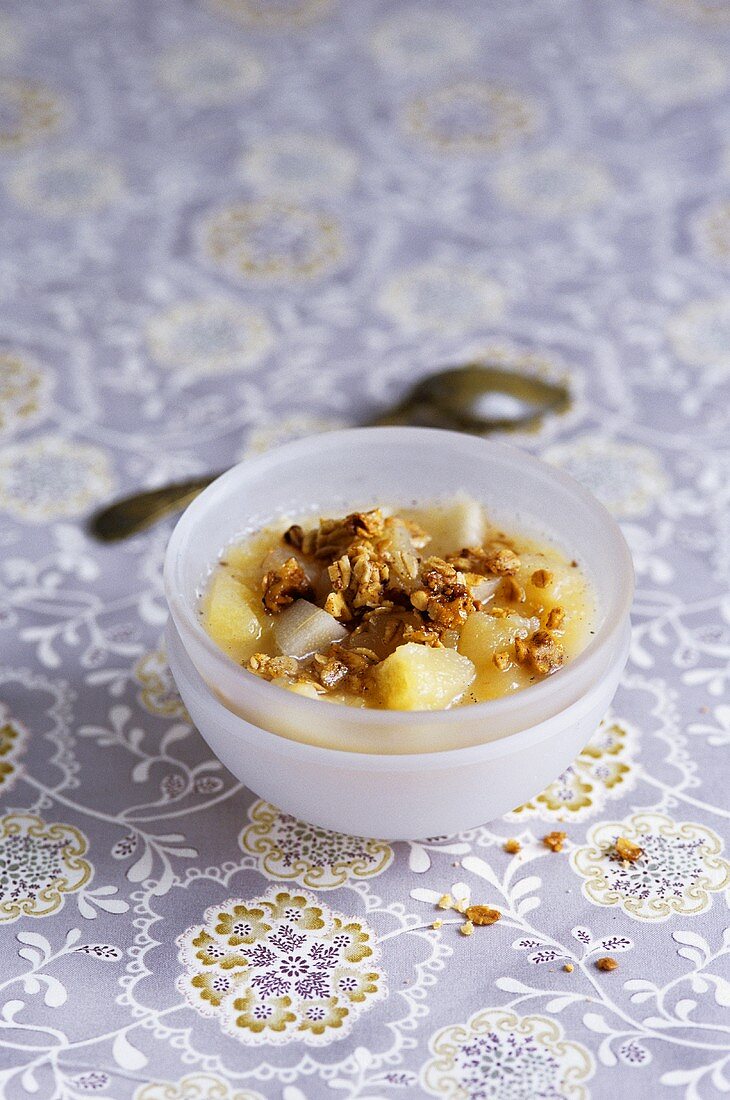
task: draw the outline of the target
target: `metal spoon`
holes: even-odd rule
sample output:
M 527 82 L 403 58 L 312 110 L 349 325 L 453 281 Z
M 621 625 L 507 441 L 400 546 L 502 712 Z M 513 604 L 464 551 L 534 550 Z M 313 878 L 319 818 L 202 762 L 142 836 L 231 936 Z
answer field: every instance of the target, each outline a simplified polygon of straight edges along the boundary
M 397 425 L 407 424 L 446 428 L 478 434 L 502 431 L 535 429 L 547 414 L 565 412 L 570 404 L 570 390 L 562 384 L 476 362 L 462 367 L 442 370 L 417 383 L 396 407 L 370 421 L 370 426 Z M 89 520 L 89 532 L 102 542 L 114 542 L 136 534 L 170 513 L 181 510 L 223 471 L 213 473 L 126 497 L 95 513 Z

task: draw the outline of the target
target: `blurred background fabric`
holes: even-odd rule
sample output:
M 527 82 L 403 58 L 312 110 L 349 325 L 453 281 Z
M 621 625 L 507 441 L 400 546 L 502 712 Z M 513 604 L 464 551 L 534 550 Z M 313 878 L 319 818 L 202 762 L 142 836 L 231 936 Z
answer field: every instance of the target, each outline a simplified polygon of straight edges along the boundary
M 726 0 L 348 2 L 344 0 L 27 0 L 0 6 L 0 934 L 2 938 L 0 1096 L 72 1099 L 94 1094 L 119 1100 L 301 1100 L 431 1095 L 514 1100 L 524 1097 L 716 1097 L 730 1088 L 726 833 L 730 654 L 730 8 Z M 85 537 L 84 517 L 118 493 L 220 468 L 293 437 L 366 422 L 433 369 L 474 359 L 568 383 L 571 410 L 512 440 L 581 479 L 620 520 L 634 554 L 639 579 L 632 656 L 612 713 L 570 770 L 524 808 L 463 836 L 392 845 L 320 833 L 260 802 L 211 759 L 175 692 L 159 643 L 166 615 L 159 575 L 169 524 L 112 549 Z M 259 924 L 245 932 L 270 995 L 269 1016 L 257 1018 L 239 986 L 234 939 L 262 898 L 295 914 L 300 933 L 274 944 Z M 436 898 L 448 890 L 501 908 L 503 921 L 464 940 L 452 922 L 432 931 Z M 617 834 L 640 840 L 648 855 L 640 868 L 608 862 L 604 853 Z M 539 838 L 556 827 L 569 834 L 563 854 L 548 853 Z M 338 935 L 347 935 L 348 966 L 325 963 Z M 597 955 L 617 955 L 618 972 L 597 972 Z M 503 853 L 505 838 L 520 838 L 519 856 Z

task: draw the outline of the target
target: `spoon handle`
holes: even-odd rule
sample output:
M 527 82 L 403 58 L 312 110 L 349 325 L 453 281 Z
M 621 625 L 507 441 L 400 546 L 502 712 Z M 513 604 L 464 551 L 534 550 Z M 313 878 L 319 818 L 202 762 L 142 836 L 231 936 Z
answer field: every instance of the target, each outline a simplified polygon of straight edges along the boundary
M 133 494 L 119 500 L 97 512 L 90 518 L 88 526 L 91 534 L 102 542 L 115 542 L 131 536 L 143 530 L 168 514 L 186 507 L 198 494 L 220 475 L 220 471 L 147 491 Z

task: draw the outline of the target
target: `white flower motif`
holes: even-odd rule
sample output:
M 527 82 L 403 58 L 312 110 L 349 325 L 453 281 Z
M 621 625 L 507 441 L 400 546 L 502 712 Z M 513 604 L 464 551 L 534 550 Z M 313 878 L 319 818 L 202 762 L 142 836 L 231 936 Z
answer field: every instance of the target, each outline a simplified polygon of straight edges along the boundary
M 61 217 L 80 216 L 113 204 L 123 192 L 124 186 L 122 176 L 116 164 L 107 157 L 85 150 L 72 150 L 50 156 L 46 156 L 20 166 L 9 176 L 8 189 L 19 204 L 49 217 Z
M 358 157 L 354 151 L 340 143 L 322 136 L 297 133 L 270 135 L 252 144 L 239 162 L 238 170 L 241 179 L 267 196 L 299 200 L 340 194 L 350 189 L 354 182 L 358 167 Z
M 715 367 L 724 374 L 730 374 L 730 295 L 719 299 L 694 301 L 669 320 L 668 336 L 679 358 L 689 365 L 695 367 Z
M 563 149 L 552 149 L 509 161 L 498 169 L 495 176 L 495 189 L 504 202 L 526 212 L 546 217 L 574 215 L 576 211 L 587 210 L 606 200 L 614 189 L 611 180 L 605 169 L 597 163 L 574 155 Z
M 399 11 L 379 24 L 371 38 L 371 47 L 375 56 L 382 66 L 398 74 L 425 75 L 435 70 L 469 62 L 476 53 L 477 41 L 471 28 L 454 14 L 443 11 L 412 8 Z
M 160 60 L 158 69 L 159 77 L 164 86 L 178 98 L 194 106 L 205 107 L 224 104 L 251 93 L 263 83 L 264 68 L 261 62 L 253 52 L 239 44 L 235 44 L 222 39 L 208 38 L 176 46 L 168 50 Z
M 719 855 L 723 847 L 721 838 L 706 826 L 690 822 L 676 822 L 664 815 L 647 812 L 635 814 L 623 821 L 603 822 L 589 830 L 586 845 L 575 849 L 570 856 L 572 868 L 584 878 L 583 893 L 594 904 L 602 906 L 620 906 L 627 915 L 639 920 L 662 921 L 674 914 L 695 915 L 708 909 L 712 901 L 711 894 L 724 890 L 730 883 L 730 864 Z M 633 863 L 615 857 L 615 842 L 620 835 L 642 847 L 642 855 Z
M 261 1093 L 247 1088 L 239 1089 L 232 1086 L 220 1076 L 208 1073 L 192 1073 L 175 1082 L 167 1081 L 152 1081 L 139 1087 L 134 1094 L 133 1100 L 265 1100 Z
M 475 1013 L 466 1023 L 445 1027 L 432 1036 L 429 1045 L 432 1057 L 421 1069 L 420 1081 L 427 1094 L 461 1100 L 557 1100 L 588 1100 L 589 1093 L 584 1084 L 594 1073 L 593 1057 L 583 1045 L 565 1039 L 563 1029 L 557 1021 L 536 1015 L 521 1016 L 508 1009 L 488 1008 Z
M 589 489 L 615 516 L 630 517 L 645 514 L 656 500 L 668 487 L 668 481 L 657 454 L 643 446 L 619 442 L 592 435 L 583 435 L 563 444 L 556 444 L 546 449 L 542 456 L 545 461 L 565 470 Z
M 618 59 L 618 72 L 630 87 L 657 105 L 667 107 L 705 98 L 721 93 L 730 84 L 730 71 L 720 51 L 709 45 L 685 38 L 672 38 L 640 44 Z
M 222 299 L 177 303 L 166 311 L 153 317 L 148 321 L 146 334 L 148 347 L 154 360 L 166 369 L 176 371 L 184 377 L 193 380 L 217 373 L 244 371 L 256 366 L 270 351 L 274 343 L 274 337 L 270 325 L 263 315 Z
M 55 518 L 78 515 L 92 504 L 110 496 L 114 483 L 108 458 L 102 450 L 48 435 L 5 448 L 0 457 L 0 508 L 23 519 L 39 523 Z
M 497 282 L 477 271 L 461 267 L 426 262 L 400 273 L 389 280 L 378 297 L 378 305 L 402 329 L 413 332 L 442 332 L 459 334 L 492 324 L 502 316 L 504 305 L 504 291 Z
M 358 1016 L 386 995 L 384 976 L 375 965 L 378 955 L 374 934 L 366 923 L 333 911 L 307 891 L 292 892 L 271 887 L 264 895 L 246 901 L 232 899 L 205 911 L 202 925 L 190 928 L 177 939 L 185 971 L 178 981 L 178 989 L 200 1014 L 215 1018 L 223 1031 L 247 1045 L 301 1043 L 318 1047 L 348 1035 Z

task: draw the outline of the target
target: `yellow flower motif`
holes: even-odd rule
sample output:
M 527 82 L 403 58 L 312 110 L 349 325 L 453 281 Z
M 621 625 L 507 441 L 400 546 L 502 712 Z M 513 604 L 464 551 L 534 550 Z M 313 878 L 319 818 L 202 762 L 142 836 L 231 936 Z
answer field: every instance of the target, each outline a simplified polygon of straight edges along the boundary
M 533 131 L 536 120 L 536 111 L 528 100 L 512 91 L 490 83 L 471 80 L 445 86 L 413 99 L 404 112 L 403 122 L 407 130 L 430 146 L 434 151 L 451 155 L 455 153 L 478 153 L 500 148 Z
M 227 944 L 221 943 L 219 926 L 216 926 L 217 937 L 206 931 L 201 931 L 199 935 L 192 940 L 192 944 L 196 949 L 196 958 L 205 966 L 215 966 L 224 970 L 247 966 L 248 961 L 247 956 L 243 953 L 234 949 L 231 940 L 235 937 L 230 937 Z
M 43 523 L 50 519 L 80 515 L 92 504 L 111 495 L 114 483 L 108 458 L 102 450 L 50 435 L 6 447 L 0 455 L 0 509 L 32 522 Z
M 333 0 L 210 0 L 212 7 L 244 25 L 274 30 L 279 29 L 295 29 L 307 26 L 325 17 L 331 9 Z
M 274 894 L 272 900 L 264 903 L 274 919 L 286 921 L 301 929 L 322 929 L 325 925 L 322 909 L 313 904 L 312 896 L 307 893 L 292 894 L 287 891 L 281 891 Z
M 230 911 L 223 910 L 218 915 L 218 920 L 215 926 L 215 931 L 218 935 L 226 938 L 229 945 L 233 947 L 253 943 L 271 929 L 271 925 L 264 920 L 264 908 L 251 908 L 242 904 L 234 904 Z
M 445 1027 L 432 1035 L 429 1046 L 432 1057 L 421 1067 L 420 1084 L 428 1094 L 460 1100 L 475 1096 L 506 1097 L 558 1096 L 563 1100 L 588 1100 L 589 1092 L 584 1083 L 594 1074 L 594 1063 L 590 1052 L 579 1043 L 565 1039 L 562 1026 L 555 1020 L 536 1015 L 521 1016 L 509 1009 L 487 1008 L 476 1012 L 466 1023 Z
M 305 886 L 320 889 L 331 889 L 340 886 L 351 877 L 356 879 L 372 877 L 383 872 L 393 860 L 393 849 L 387 842 L 346 836 L 308 824 L 281 812 L 269 803 L 257 801 L 248 810 L 250 823 L 242 832 L 239 841 L 243 850 L 259 857 L 262 870 L 271 877 L 298 882 Z
M 291 280 L 308 280 L 327 273 L 341 262 L 345 254 L 344 238 L 338 221 L 332 216 L 319 211 L 290 203 L 260 201 L 232 205 L 215 211 L 202 219 L 199 229 L 202 248 L 205 256 L 229 275 L 248 281 L 275 282 Z
M 621 721 L 604 719 L 595 735 L 567 769 L 540 794 L 507 815 L 510 820 L 524 820 L 533 817 L 557 821 L 579 821 L 600 811 L 608 799 L 620 797 L 633 785 L 635 769 L 636 733 L 632 727 Z
M 310 1032 L 314 1035 L 321 1036 L 328 1030 L 341 1028 L 349 1013 L 349 1009 L 338 1004 L 338 1000 L 335 996 L 324 999 L 316 999 L 309 1002 L 303 1010 L 300 1026 L 300 1030 L 304 1032 Z
M 383 976 L 376 967 L 377 953 L 373 932 L 364 922 L 333 911 L 306 891 L 296 892 L 271 888 L 262 896 L 245 901 L 233 899 L 205 912 L 202 926 L 190 928 L 177 939 L 184 971 L 178 979 L 178 989 L 193 1008 L 204 1016 L 216 1018 L 222 1030 L 244 1044 L 304 1042 L 309 1045 L 323 1045 L 348 1033 L 358 1016 L 387 994 Z M 235 951 L 244 938 L 244 950 Z
M 51 376 L 37 365 L 26 353 L 5 352 L 0 354 L 0 436 L 10 434 L 17 428 L 30 426 L 44 415 L 48 397 L 52 388 Z
M 594 435 L 582 435 L 565 443 L 549 447 L 541 454 L 544 460 L 566 471 L 583 484 L 615 515 L 626 518 L 645 514 L 668 487 L 668 480 L 657 454 L 642 445 L 624 443 Z
M 0 790 L 5 794 L 9 791 L 18 774 L 20 757 L 24 751 L 28 737 L 25 727 L 9 715 L 8 708 L 0 701 Z
M 58 130 L 66 116 L 66 107 L 60 97 L 43 85 L 18 80 L 2 79 L 0 83 L 0 149 L 10 150 L 25 147 Z
M 138 696 L 140 702 L 150 713 L 166 717 L 178 717 L 189 721 L 189 715 L 179 695 L 167 662 L 166 655 L 162 649 L 157 649 L 146 654 L 138 660 L 133 669 L 134 678 L 140 684 L 142 689 Z
M 236 1089 L 221 1077 L 207 1073 L 192 1073 L 175 1082 L 167 1081 L 153 1081 L 138 1087 L 132 1100 L 265 1100 L 259 1091 L 247 1089 Z
M 335 933 L 333 942 L 337 943 L 343 956 L 348 962 L 357 963 L 372 955 L 373 951 L 370 945 L 370 933 L 363 930 L 360 924 L 355 921 L 344 925 L 339 918 L 335 917 L 334 922 Z
M 88 840 L 81 831 L 72 826 L 60 823 L 49 824 L 37 815 L 19 812 L 0 817 L 0 922 L 12 922 L 23 916 L 43 917 L 63 907 L 65 895 L 81 889 L 91 879 L 92 867 L 83 857 L 88 852 Z
M 711 894 L 724 890 L 730 882 L 730 864 L 720 856 L 723 841 L 706 826 L 690 822 L 676 822 L 664 815 L 647 812 L 635 814 L 623 821 L 599 823 L 589 831 L 586 845 L 575 850 L 571 855 L 572 868 L 586 880 L 582 886 L 584 895 L 596 905 L 621 907 L 627 915 L 640 920 L 664 920 L 673 914 L 696 915 L 711 907 Z M 642 847 L 643 853 L 634 863 L 615 858 L 615 842 L 619 835 Z
M 291 1009 L 292 1002 L 290 996 L 258 998 L 252 993 L 233 1000 L 233 1009 L 237 1014 L 235 1025 L 257 1037 L 267 1030 L 279 1036 L 286 1030 L 288 1025 L 296 1022 L 297 1016 Z M 272 1036 L 269 1041 L 274 1041 Z
M 363 972 L 351 967 L 340 967 L 333 972 L 333 987 L 350 1002 L 357 1003 L 363 1002 L 369 994 L 377 992 L 379 977 L 378 972 Z
M 207 1002 L 211 1010 L 218 1009 L 226 998 L 233 992 L 240 987 L 244 979 L 244 975 L 239 971 L 234 971 L 227 973 L 223 973 L 216 971 L 197 974 L 192 978 L 190 984 L 197 991 L 202 1001 Z

